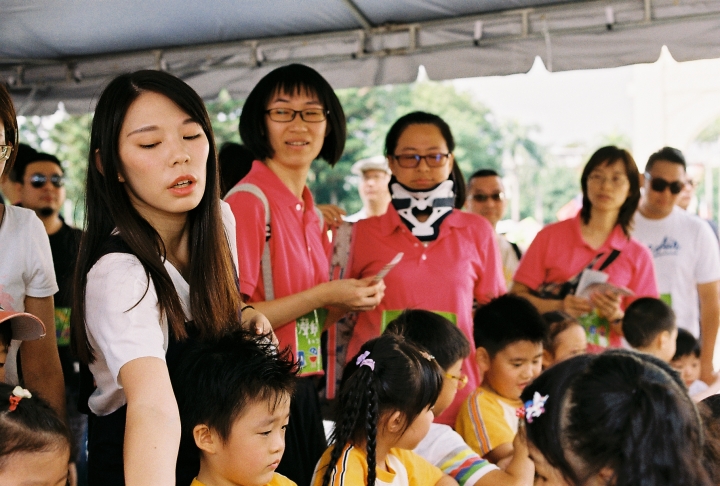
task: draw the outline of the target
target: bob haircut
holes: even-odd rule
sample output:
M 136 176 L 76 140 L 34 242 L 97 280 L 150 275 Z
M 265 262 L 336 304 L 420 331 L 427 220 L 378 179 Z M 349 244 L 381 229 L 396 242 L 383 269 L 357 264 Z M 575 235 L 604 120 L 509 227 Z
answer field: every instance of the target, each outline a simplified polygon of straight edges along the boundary
M 386 135 L 385 144 L 385 157 L 394 157 L 398 141 L 403 132 L 411 125 L 420 125 L 427 124 L 436 126 L 440 131 L 448 147 L 449 152 L 452 153 L 455 148 L 455 142 L 450 127 L 442 118 L 437 115 L 425 112 L 417 111 L 405 115 L 396 120 Z
M 239 125 L 240 136 L 245 146 L 261 161 L 275 156 L 267 136 L 267 108 L 273 95 L 280 92 L 292 95 L 303 93 L 316 96 L 325 109 L 329 111 L 327 118 L 327 130 L 325 140 L 319 155 L 332 166 L 342 157 L 346 139 L 346 118 L 340 102 L 329 83 L 316 70 L 301 64 L 291 64 L 275 69 L 262 78 L 249 94 L 242 109 Z
M 620 209 L 616 224 L 620 224 L 625 235 L 629 238 L 632 227 L 633 215 L 637 209 L 640 198 L 640 193 L 639 172 L 635 162 L 632 156 L 627 150 L 621 149 L 615 146 L 607 146 L 599 149 L 592 155 L 583 170 L 581 178 L 581 183 L 583 195 L 583 202 L 580 216 L 584 224 L 588 224 L 591 216 L 591 211 L 592 205 L 588 198 L 587 182 L 589 176 L 595 168 L 603 164 L 612 165 L 619 162 L 624 166 L 626 175 L 630 184 L 629 194 Z
M 11 97 L 4 84 L 0 83 L 0 122 L 4 127 L 6 144 L 12 145 L 11 153 L 9 158 L 6 162 L 4 169 L 0 176 L 9 173 L 13 166 L 17 154 L 18 140 L 18 129 L 16 113 Z
M 86 231 L 82 237 L 74 281 L 73 310 L 71 317 L 73 350 L 84 363 L 94 362 L 94 355 L 87 336 L 85 324 L 85 293 L 88 273 L 101 254 L 104 246 L 116 227 L 129 252 L 138 258 L 155 287 L 161 314 L 167 317 L 169 328 L 174 338 L 180 340 L 186 339 L 185 316 L 173 283 L 163 264 L 166 249 L 157 231 L 140 215 L 131 202 L 124 185 L 117 179 L 123 165 L 119 155 L 119 135 L 127 112 L 133 102 L 144 93 L 151 92 L 163 95 L 174 103 L 202 128 L 209 145 L 205 191 L 199 205 L 188 212 L 189 243 L 189 285 L 194 291 L 190 293 L 190 306 L 200 338 L 215 335 L 228 327 L 239 326 L 240 298 L 236 283 L 236 275 L 221 216 L 216 148 L 209 118 L 202 100 L 192 88 L 173 75 L 161 71 L 143 70 L 116 77 L 104 90 L 98 101 L 92 125 L 88 166 L 85 210 L 86 218 Z

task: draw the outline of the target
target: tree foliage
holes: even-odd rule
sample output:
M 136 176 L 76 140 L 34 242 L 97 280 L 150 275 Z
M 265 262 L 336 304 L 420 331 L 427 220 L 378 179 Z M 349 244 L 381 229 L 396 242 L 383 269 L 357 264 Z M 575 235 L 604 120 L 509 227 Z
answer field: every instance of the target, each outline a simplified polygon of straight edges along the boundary
M 426 81 L 410 84 L 337 90 L 346 115 L 348 136 L 343 156 L 333 168 L 322 160 L 314 160 L 307 180 L 317 202 L 338 204 L 349 212 L 359 210 L 361 203 L 356 189 L 357 178 L 351 175 L 350 168 L 359 159 L 383 154 L 385 135 L 394 121 L 402 115 L 419 110 L 437 114 L 447 121 L 455 137 L 455 159 L 466 176 L 480 168 L 491 168 L 499 171 L 520 170 L 520 217 L 538 214 L 538 204 L 542 205 L 545 221 L 552 220 L 557 209 L 574 195 L 576 184 L 571 184 L 571 171 L 553 168 L 546 163 L 547 157 L 543 148 L 533 141 L 533 128 L 514 123 L 501 123 L 487 107 L 473 99 L 470 94 L 457 91 L 453 84 Z M 68 196 L 76 208 L 82 208 L 91 115 L 69 115 L 62 110 L 48 120 L 37 117 L 21 119 L 21 140 L 34 147 L 57 155 L 66 166 Z M 208 102 L 207 106 L 218 147 L 227 142 L 240 142 L 238 126 L 243 100 L 234 99 L 224 90 L 216 100 Z M 521 168 L 503 167 L 507 154 L 525 161 Z M 82 222 L 82 213 L 76 209 L 73 216 L 76 223 Z

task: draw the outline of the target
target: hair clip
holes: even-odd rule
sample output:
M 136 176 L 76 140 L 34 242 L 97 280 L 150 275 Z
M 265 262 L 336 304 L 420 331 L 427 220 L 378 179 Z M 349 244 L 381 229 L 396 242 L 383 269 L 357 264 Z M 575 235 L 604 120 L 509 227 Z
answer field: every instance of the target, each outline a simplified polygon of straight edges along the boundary
M 19 386 L 17 386 L 13 389 L 12 394 L 9 398 L 9 403 L 10 403 L 8 411 L 10 412 L 14 411 L 17 407 L 20 401 L 24 398 L 32 398 L 32 394 L 28 390 L 23 388 Z
M 370 356 L 370 351 L 366 351 L 359 356 L 358 357 L 356 361 L 356 364 L 358 367 L 367 366 L 372 370 L 374 371 L 375 362 L 371 359 L 368 359 L 369 354 Z
M 431 361 L 435 360 L 435 357 L 432 355 L 424 351 L 420 351 L 420 353 L 423 357 L 429 361 Z
M 525 404 L 516 410 L 516 416 L 519 418 L 525 418 L 527 423 L 532 423 L 534 418 L 540 417 L 545 411 L 544 406 L 550 395 L 541 396 L 539 392 L 535 392 L 533 396 L 533 400 L 525 402 Z

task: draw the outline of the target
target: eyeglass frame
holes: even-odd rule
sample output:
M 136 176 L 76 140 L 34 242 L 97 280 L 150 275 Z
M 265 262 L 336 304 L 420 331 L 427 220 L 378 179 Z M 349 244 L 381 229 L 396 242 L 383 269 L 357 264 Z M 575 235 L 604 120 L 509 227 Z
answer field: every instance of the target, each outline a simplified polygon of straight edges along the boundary
M 453 375 L 449 373 L 443 373 L 445 378 L 457 380 L 457 388 L 460 389 L 464 388 L 468 383 L 469 379 L 468 375 L 463 374 L 459 375 Z
M 687 183 L 686 181 L 677 181 L 669 182 L 663 178 L 659 177 L 653 177 L 650 173 L 646 172 L 644 175 L 647 180 L 649 181 L 651 190 L 661 193 L 665 192 L 666 189 L 670 189 L 671 195 L 678 195 L 685 187 Z M 658 188 L 662 185 L 662 189 Z M 657 181 L 657 184 L 654 183 Z
M 12 144 L 2 144 L 4 145 L 0 145 L 0 162 L 4 162 L 8 160 L 12 154 L 13 146 Z M 7 150 L 7 153 L 4 155 L 2 155 L 3 150 Z
M 467 199 L 471 199 L 477 203 L 485 203 L 491 199 L 496 202 L 501 202 L 505 200 L 505 193 L 502 191 L 496 193 L 490 194 L 471 194 L 467 196 Z
M 269 116 L 272 121 L 279 123 L 289 123 L 295 120 L 296 116 L 300 113 L 300 118 L 307 123 L 319 123 L 326 120 L 331 110 L 313 108 L 309 108 L 304 110 L 296 110 L 288 108 L 273 108 L 265 110 L 265 113 Z M 271 113 L 277 110 L 283 110 L 292 112 L 292 117 L 288 120 L 280 121 L 273 118 Z M 323 120 L 310 121 L 305 119 L 305 115 L 303 113 L 307 111 L 320 111 L 324 116 Z
M 40 189 L 44 187 L 49 182 L 57 189 L 64 187 L 65 183 L 65 178 L 63 174 L 54 174 L 48 177 L 47 175 L 40 173 L 35 173 L 31 175 L 28 183 L 35 189 Z M 38 183 L 42 183 L 39 186 Z
M 433 168 L 439 168 L 444 166 L 447 162 L 452 154 L 453 153 L 449 152 L 444 154 L 442 153 L 422 155 L 416 154 L 393 154 L 392 156 L 398 163 L 400 167 L 408 169 L 413 169 L 418 167 L 421 160 L 424 160 L 428 167 Z M 412 166 L 403 165 L 401 157 L 413 157 L 415 162 Z M 431 157 L 435 157 L 435 163 L 430 163 Z M 437 157 L 443 157 L 440 159 Z

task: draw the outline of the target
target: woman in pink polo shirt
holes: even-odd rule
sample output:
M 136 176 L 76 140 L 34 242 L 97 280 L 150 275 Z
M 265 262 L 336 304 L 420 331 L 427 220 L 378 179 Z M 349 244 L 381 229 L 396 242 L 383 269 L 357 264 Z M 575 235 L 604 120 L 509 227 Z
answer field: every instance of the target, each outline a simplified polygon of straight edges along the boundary
M 260 80 L 250 93 L 242 110 L 239 129 L 243 142 L 257 158 L 248 174 L 226 197 L 236 218 L 241 293 L 244 300 L 266 316 L 273 327 L 281 346 L 291 346 L 301 364 L 301 376 L 321 374 L 320 339 L 326 311 L 339 315 L 348 310 L 372 309 L 382 299 L 384 283 L 353 279 L 329 281 L 329 241 L 316 212 L 311 192 L 305 185 L 312 162 L 320 156 L 333 166 L 340 158 L 344 148 L 346 132 L 345 117 L 339 101 L 329 84 L 318 72 L 304 65 L 292 64 L 275 69 Z M 326 448 L 325 438 L 316 390 L 310 378 L 299 380 L 291 407 L 291 419 L 287 432 L 285 453 L 277 471 L 292 479 L 300 486 L 309 485 L 315 465 Z M 270 215 L 270 229 L 266 232 L 266 202 Z M 263 256 L 267 244 L 269 261 Z
M 644 296 L 658 297 L 652 257 L 648 249 L 630 236 L 633 216 L 637 208 L 640 197 L 638 169 L 630 153 L 613 145 L 598 149 L 591 157 L 582 172 L 583 207 L 577 217 L 549 225 L 539 232 L 523 257 L 515 274 L 512 292 L 527 298 L 542 312 L 561 310 L 580 319 L 586 329 L 591 350 L 620 345 L 621 328 L 619 322 L 624 315 L 623 310 L 632 299 Z M 605 280 L 612 285 L 630 290 L 634 295 L 624 296 L 614 288 L 583 292 L 582 279 Z
M 484 218 L 454 209 L 455 180 L 451 175 L 454 162 L 454 140 L 448 124 L 437 115 L 415 111 L 397 120 L 386 137 L 385 153 L 393 176 L 389 184 L 392 200 L 385 215 L 359 221 L 354 227 L 349 269 L 349 277 L 365 278 L 374 276 L 400 252 L 404 253 L 402 260 L 385 277 L 386 288 L 384 299 L 375 309 L 360 313 L 346 354 L 353 357 L 364 342 L 379 335 L 387 324 L 408 307 L 438 312 L 459 326 L 473 346 L 472 309 L 474 299 L 482 303 L 505 292 L 504 277 L 492 227 Z M 474 359 L 465 359 L 463 371 L 469 378 L 467 387 L 460 389 L 452 405 L 435 420 L 453 426 L 459 405 L 479 383 Z

